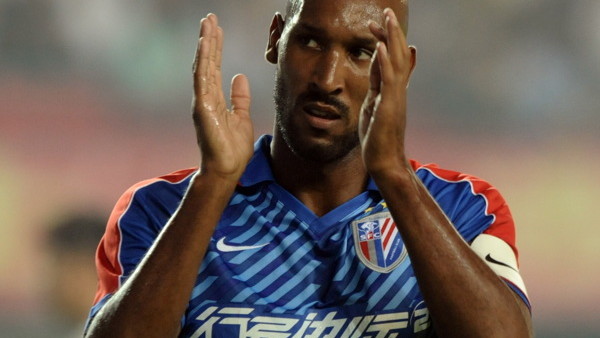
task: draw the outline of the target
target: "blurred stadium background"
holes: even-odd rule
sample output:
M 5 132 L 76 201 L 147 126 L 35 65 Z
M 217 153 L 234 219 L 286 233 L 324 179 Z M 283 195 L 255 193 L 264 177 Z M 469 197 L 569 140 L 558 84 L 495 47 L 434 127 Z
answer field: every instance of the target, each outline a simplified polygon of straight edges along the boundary
M 56 300 L 56 274 L 74 274 L 75 264 L 68 259 L 52 263 L 50 229 L 71 214 L 99 215 L 105 219 L 119 195 L 134 182 L 197 164 L 198 156 L 189 111 L 191 95 L 191 63 L 198 33 L 198 20 L 210 11 L 218 13 L 225 31 L 225 78 L 240 72 L 249 75 L 253 97 L 253 116 L 257 135 L 271 131 L 273 68 L 262 58 L 272 13 L 283 10 L 283 0 L 229 1 L 205 0 L 200 1 L 32 0 L 0 0 L 0 337 L 64 337 L 68 331 L 76 332 L 86 313 L 73 314 L 68 322 L 66 312 Z M 511 207 L 517 223 L 522 272 L 533 304 L 535 326 L 538 337 L 600 337 L 600 224 L 597 218 L 600 184 L 600 2 L 596 0 L 455 0 L 412 0 L 409 41 L 418 47 L 418 64 L 410 89 L 409 146 L 412 157 L 483 177 L 499 188 Z M 77 277 L 62 290 L 89 305 L 96 285 Z M 93 257 L 84 256 L 84 264 L 93 264 Z

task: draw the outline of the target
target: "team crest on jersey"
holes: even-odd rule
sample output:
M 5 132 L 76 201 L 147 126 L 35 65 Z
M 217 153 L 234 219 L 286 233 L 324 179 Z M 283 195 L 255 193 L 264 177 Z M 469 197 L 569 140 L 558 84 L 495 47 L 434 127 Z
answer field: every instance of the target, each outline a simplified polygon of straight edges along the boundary
M 368 267 L 379 272 L 388 273 L 398 266 L 407 256 L 407 252 L 399 234 L 396 225 L 388 211 L 378 213 L 353 221 L 352 226 L 354 237 L 355 246 L 358 258 Z

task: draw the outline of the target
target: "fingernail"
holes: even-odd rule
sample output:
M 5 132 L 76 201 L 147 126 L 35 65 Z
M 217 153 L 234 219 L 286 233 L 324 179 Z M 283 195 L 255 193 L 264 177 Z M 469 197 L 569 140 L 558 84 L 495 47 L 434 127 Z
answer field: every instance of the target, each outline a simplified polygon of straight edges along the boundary
M 386 24 L 390 22 L 390 21 L 395 24 L 396 20 L 395 19 L 395 14 L 393 10 L 389 8 L 386 8 L 384 11 L 384 12 L 386 16 Z

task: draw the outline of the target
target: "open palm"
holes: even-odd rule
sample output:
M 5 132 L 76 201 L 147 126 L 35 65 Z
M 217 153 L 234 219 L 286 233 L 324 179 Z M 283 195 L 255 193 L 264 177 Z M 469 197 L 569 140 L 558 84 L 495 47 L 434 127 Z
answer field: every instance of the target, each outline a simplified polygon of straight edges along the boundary
M 231 86 L 231 108 L 228 110 L 222 87 L 221 63 L 223 40 L 223 31 L 218 25 L 217 16 L 210 13 L 207 18 L 201 20 L 201 31 L 194 63 L 194 94 L 192 109 L 197 138 L 201 153 L 201 171 L 219 176 L 223 178 L 237 180 L 243 172 L 253 152 L 253 127 L 250 117 L 250 92 L 248 80 L 244 75 L 237 75 L 233 78 Z
M 359 132 L 363 158 L 365 165 L 371 176 L 376 177 L 390 173 L 407 166 L 408 163 L 405 152 L 406 107 L 407 84 L 415 62 L 415 49 L 407 44 L 403 33 L 395 15 L 391 9 L 387 9 L 383 12 L 386 16 L 386 29 L 375 23 L 371 23 L 370 28 L 379 41 L 377 48 L 372 61 L 370 73 L 370 87 L 362 106 L 359 123 Z

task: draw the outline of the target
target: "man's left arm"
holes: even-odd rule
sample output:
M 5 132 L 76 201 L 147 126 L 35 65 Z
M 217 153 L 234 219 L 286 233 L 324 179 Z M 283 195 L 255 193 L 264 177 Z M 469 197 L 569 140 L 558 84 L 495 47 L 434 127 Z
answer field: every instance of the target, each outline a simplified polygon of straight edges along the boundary
M 436 332 L 442 337 L 532 337 L 531 315 L 527 306 L 471 248 L 460 235 L 413 170 L 406 157 L 404 144 L 406 117 L 406 92 L 409 77 L 415 63 L 415 49 L 407 45 L 404 34 L 392 10 L 386 9 L 385 14 L 385 29 L 373 23 L 370 28 L 380 41 L 374 56 L 371 69 L 371 87 L 363 105 L 360 123 L 360 135 L 364 162 L 369 173 L 374 180 L 387 204 L 407 248 L 418 283 L 431 314 Z

